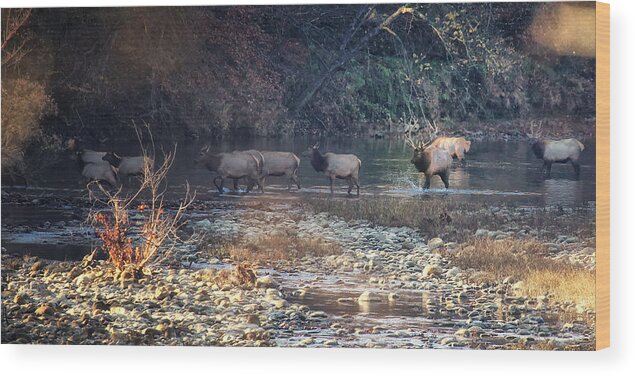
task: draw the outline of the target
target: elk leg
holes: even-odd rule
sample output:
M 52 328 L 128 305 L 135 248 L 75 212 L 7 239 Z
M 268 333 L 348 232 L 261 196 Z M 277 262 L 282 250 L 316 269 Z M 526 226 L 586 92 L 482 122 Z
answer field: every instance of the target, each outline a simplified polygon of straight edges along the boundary
M 239 187 L 238 186 L 238 180 L 240 179 L 235 179 L 234 177 L 233 182 L 233 189 L 234 191 L 238 191 Z
M 574 169 L 576 179 L 577 178 L 579 178 L 580 174 L 580 164 L 576 161 L 571 160 L 572 165 Z
M 301 188 L 299 181 L 299 180 L 296 174 L 293 174 L 292 176 L 292 180 L 297 186 L 298 190 L 302 189 Z
M 357 196 L 361 195 L 360 194 L 360 188 L 359 184 L 358 179 L 357 177 L 353 177 L 352 179 L 354 184 L 355 184 L 357 191 Z
M 348 191 L 348 195 L 350 195 L 353 187 L 352 180 L 353 179 L 349 176 L 347 179 L 348 185 L 349 183 Z
M 431 188 L 430 187 L 430 180 L 431 180 L 429 176 L 427 175 L 425 175 L 425 180 L 424 187 L 422 188 L 427 189 Z
M 552 162 L 547 162 L 546 160 L 545 165 L 545 176 L 548 178 L 550 178 L 552 165 Z
M 253 188 L 255 184 L 254 185 L 254 180 L 250 178 L 248 181 L 247 190 L 246 192 L 250 192 Z
M 223 180 L 222 176 L 218 176 L 213 179 L 213 182 L 216 187 L 221 195 L 223 192 L 223 188 L 224 178 Z M 218 179 L 220 179 L 220 186 L 217 182 Z
M 449 189 L 449 172 L 447 171 L 443 172 L 445 173 L 440 174 L 441 180 L 442 180 L 444 184 L 446 189 Z
M 331 195 L 334 195 L 334 178 L 331 176 L 327 177 L 329 178 L 330 184 L 330 191 Z
M 265 179 L 264 177 L 257 179 L 257 184 L 261 193 L 264 194 L 264 183 Z

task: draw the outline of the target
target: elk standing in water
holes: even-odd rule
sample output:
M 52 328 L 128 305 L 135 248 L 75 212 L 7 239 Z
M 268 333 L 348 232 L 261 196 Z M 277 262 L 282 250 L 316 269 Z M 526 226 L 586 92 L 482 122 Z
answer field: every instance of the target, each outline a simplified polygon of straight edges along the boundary
M 407 144 L 413 148 L 413 155 L 411 162 L 416 168 L 420 172 L 424 173 L 425 179 L 424 189 L 430 188 L 431 179 L 434 175 L 438 175 L 444 183 L 446 189 L 449 189 L 449 174 L 453 159 L 450 153 L 445 149 L 433 146 L 420 142 L 416 145 L 409 135 L 406 138 Z
M 546 178 L 550 178 L 552 163 L 566 163 L 571 162 L 577 179 L 580 174 L 580 169 L 579 158 L 581 153 L 584 149 L 584 145 L 576 139 L 572 138 L 560 140 L 550 140 L 541 137 L 542 133 L 541 124 L 536 125 L 532 124 L 528 135 L 532 141 L 532 150 L 537 158 L 543 160 L 542 171 Z
M 550 177 L 551 169 L 553 163 L 566 163 L 571 162 L 575 173 L 576 179 L 580 174 L 579 156 L 584 149 L 584 144 L 573 138 L 568 139 L 558 140 L 550 140 L 540 139 L 533 142 L 532 149 L 537 158 L 543 160 L 542 173 L 548 178 Z
M 257 153 L 261 155 L 263 166 L 263 176 L 274 176 L 276 177 L 283 176 L 287 179 L 288 185 L 288 190 L 291 191 L 292 184 L 296 185 L 299 191 L 301 188 L 297 174 L 300 162 L 300 160 L 294 153 L 290 152 L 262 151 Z M 254 182 L 250 180 L 249 184 L 253 186 Z M 235 179 L 234 183 L 236 186 L 237 182 Z
M 237 152 L 213 154 L 209 152 L 209 146 L 201 149 L 198 156 L 195 160 L 195 163 L 202 163 L 207 169 L 219 173 L 212 181 L 220 193 L 223 193 L 224 179 L 235 179 L 248 178 L 256 181 L 261 192 L 264 193 L 263 180 L 262 164 L 253 154 L 245 152 Z M 216 183 L 220 178 L 220 184 Z M 249 193 L 250 186 L 247 190 Z
M 154 160 L 147 156 L 121 157 L 112 152 L 107 152 L 102 158 L 102 160 L 107 162 L 118 170 L 118 177 L 127 179 L 131 176 L 143 176 L 147 170 L 149 172 L 154 168 Z
M 359 171 L 361 167 L 361 161 L 355 154 L 337 154 L 331 153 L 321 154 L 319 150 L 319 144 L 316 143 L 313 147 L 309 147 L 307 151 L 312 167 L 318 172 L 323 172 L 329 180 L 331 196 L 334 194 L 334 178 L 346 179 L 349 185 L 348 194 L 350 195 L 354 185 L 357 189 L 357 197 L 360 193 L 359 178 Z
M 471 141 L 467 141 L 464 137 L 437 137 L 430 145 L 430 147 L 437 147 L 446 150 L 450 154 L 452 158 L 456 158 L 460 161 L 464 161 L 465 153 L 469 152 L 471 144 Z

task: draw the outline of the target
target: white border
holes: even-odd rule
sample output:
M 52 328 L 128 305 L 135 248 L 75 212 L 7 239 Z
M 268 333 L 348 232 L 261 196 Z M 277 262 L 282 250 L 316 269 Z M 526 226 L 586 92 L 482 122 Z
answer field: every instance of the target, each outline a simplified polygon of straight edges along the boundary
M 635 127 L 627 118 L 627 109 L 633 107 L 633 97 L 635 62 L 632 46 L 635 39 L 634 4 L 633 0 L 611 0 L 611 7 L 611 168 L 612 172 L 611 185 L 611 348 L 597 353 L 586 352 L 469 351 L 411 350 L 304 349 L 245 349 L 176 347 L 168 348 L 146 347 L 32 346 L 0 345 L 0 372 L 5 375 L 35 374 L 40 375 L 116 375 L 133 374 L 151 376 L 163 374 L 188 375 L 248 374 L 252 375 L 271 374 L 322 375 L 343 374 L 477 375 L 618 375 L 632 374 L 635 367 L 635 341 L 634 322 L 635 304 L 633 262 L 635 250 L 632 246 L 635 240 L 629 235 L 635 210 L 633 196 L 625 193 L 633 187 L 632 165 L 633 147 L 627 140 L 635 138 Z M 7 7 L 174 5 L 184 5 L 172 0 L 122 0 L 62 1 L 2 0 L 0 6 Z M 291 1 L 208 1 L 186 0 L 187 5 L 240 4 L 281 4 L 298 3 Z M 324 1 L 310 0 L 309 3 L 328 3 Z M 348 3 L 365 1 L 341 1 Z

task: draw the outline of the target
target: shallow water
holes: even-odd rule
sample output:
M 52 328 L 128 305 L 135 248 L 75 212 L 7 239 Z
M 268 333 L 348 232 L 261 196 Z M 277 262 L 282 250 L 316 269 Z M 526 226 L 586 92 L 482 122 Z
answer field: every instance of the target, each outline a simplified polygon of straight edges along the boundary
M 571 165 L 554 164 L 551 179 L 544 179 L 540 172 L 541 162 L 535 158 L 526 141 L 473 141 L 465 163 L 454 162 L 450 178 L 450 190 L 445 190 L 439 178 L 434 176 L 431 190 L 424 191 L 421 187 L 423 183 L 423 175 L 417 172 L 410 162 L 411 152 L 402 140 L 378 139 L 325 139 L 320 142 L 322 152 L 355 153 L 362 161 L 360 180 L 363 195 L 417 196 L 444 195 L 458 199 L 481 200 L 493 200 L 504 198 L 534 206 L 554 205 L 579 206 L 595 200 L 595 144 L 593 140 L 582 140 L 586 147 L 581 157 L 581 177 L 576 181 Z M 211 151 L 218 152 L 249 149 L 291 151 L 301 158 L 299 177 L 303 188 L 298 195 L 294 187 L 291 193 L 287 192 L 287 182 L 281 177 L 268 177 L 265 197 L 274 196 L 279 199 L 301 197 L 305 195 L 328 193 L 327 178 L 314 171 L 309 162 L 302 154 L 316 140 L 305 138 L 290 139 L 255 139 L 223 143 L 218 141 L 211 143 Z M 212 174 L 201 166 L 196 166 L 193 161 L 204 142 L 179 142 L 177 146 L 176 158 L 169 177 L 172 192 L 180 193 L 185 182 L 189 182 L 202 198 L 216 193 L 212 183 Z M 32 184 L 29 189 L 44 189 L 64 195 L 75 195 L 81 192 L 80 174 L 75 162 L 64 156 L 47 166 Z M 139 155 L 139 148 L 137 143 L 116 142 L 109 145 L 88 145 L 97 150 L 114 150 L 122 155 Z M 341 179 L 338 183 L 338 194 L 346 194 L 346 184 Z M 175 143 L 164 143 L 156 148 L 171 149 Z M 236 195 L 227 189 L 225 196 L 231 197 Z M 226 182 L 224 187 L 231 188 L 231 182 Z

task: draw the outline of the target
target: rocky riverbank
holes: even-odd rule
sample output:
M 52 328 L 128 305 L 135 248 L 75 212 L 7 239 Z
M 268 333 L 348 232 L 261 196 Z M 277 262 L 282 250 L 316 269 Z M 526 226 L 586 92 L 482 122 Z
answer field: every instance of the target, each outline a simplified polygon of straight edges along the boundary
M 121 284 L 113 282 L 113 274 L 104 260 L 54 261 L 37 258 L 8 256 L 12 249 L 2 250 L 3 343 L 134 344 L 240 346 L 395 347 L 434 348 L 438 347 L 524 349 L 591 349 L 594 341 L 594 307 L 559 300 L 549 294 L 537 296 L 528 294 L 523 281 L 512 277 L 481 279 L 477 270 L 458 267 L 455 255 L 469 251 L 472 243 L 440 238 L 409 227 L 381 226 L 362 219 L 344 219 L 325 212 L 318 213 L 297 202 L 264 203 L 256 200 L 238 203 L 205 202 L 189 213 L 189 241 L 178 247 L 175 253 L 156 266 L 140 281 Z M 558 233 L 554 228 L 528 228 L 520 219 L 528 213 L 514 208 L 483 208 L 494 211 L 493 219 L 503 215 L 519 220 L 500 225 L 494 221 L 474 232 L 472 238 L 499 241 L 514 239 L 534 239 L 546 250 L 544 257 L 588 270 L 594 270 L 594 237 L 583 232 Z M 251 261 L 254 266 L 253 280 L 243 284 L 231 276 L 237 265 Z M 290 249 L 268 254 L 285 238 L 291 238 L 278 248 L 307 248 L 291 250 L 294 257 L 284 257 Z

